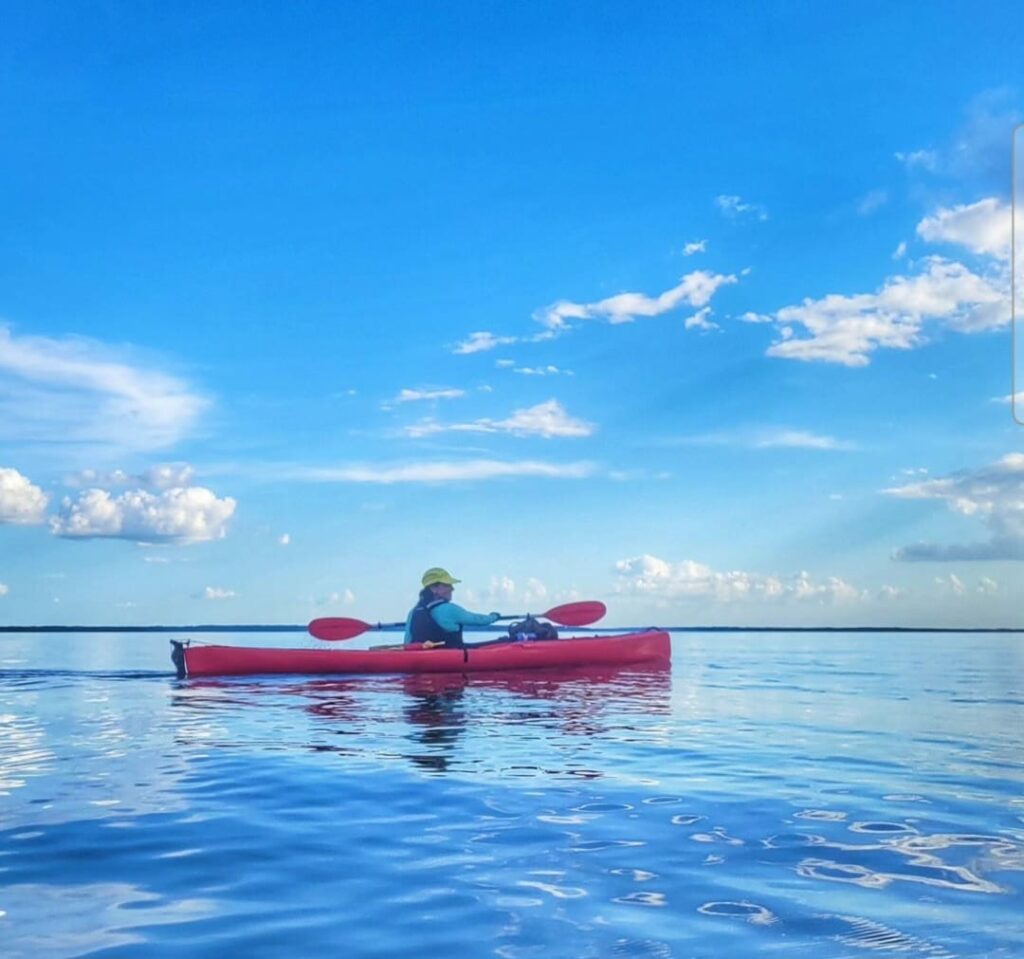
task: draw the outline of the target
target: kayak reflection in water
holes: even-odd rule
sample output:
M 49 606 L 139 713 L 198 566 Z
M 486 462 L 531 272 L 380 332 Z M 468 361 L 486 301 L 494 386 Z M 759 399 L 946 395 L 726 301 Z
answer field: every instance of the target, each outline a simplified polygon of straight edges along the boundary
M 498 612 L 483 614 L 469 611 L 451 601 L 454 586 L 461 581 L 454 578 L 444 569 L 436 567 L 427 570 L 422 577 L 422 587 L 417 604 L 407 615 L 404 644 L 421 643 L 429 647 L 463 648 L 464 644 L 462 634 L 463 626 L 483 626 L 490 625 L 502 617 Z

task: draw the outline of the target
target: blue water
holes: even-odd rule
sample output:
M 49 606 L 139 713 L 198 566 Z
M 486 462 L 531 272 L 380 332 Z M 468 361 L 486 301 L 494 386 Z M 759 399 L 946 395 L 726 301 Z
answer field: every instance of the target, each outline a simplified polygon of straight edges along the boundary
M 164 636 L 0 635 L 0 954 L 9 959 L 60 957 L 441 957 L 724 957 L 1024 957 L 1024 637 L 980 635 L 674 634 L 672 669 L 480 678 L 284 678 L 175 681 Z M 230 641 L 273 646 L 275 636 L 242 636 Z

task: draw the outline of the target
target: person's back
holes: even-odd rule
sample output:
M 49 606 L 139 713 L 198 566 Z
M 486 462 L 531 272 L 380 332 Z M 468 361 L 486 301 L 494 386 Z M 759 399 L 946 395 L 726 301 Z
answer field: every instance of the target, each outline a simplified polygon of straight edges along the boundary
M 422 587 L 417 604 L 408 614 L 404 642 L 460 649 L 463 645 L 462 631 L 464 626 L 480 626 L 489 625 L 502 617 L 496 612 L 486 614 L 474 613 L 452 602 L 453 588 L 459 581 L 442 568 L 431 568 L 424 573 L 421 581 Z

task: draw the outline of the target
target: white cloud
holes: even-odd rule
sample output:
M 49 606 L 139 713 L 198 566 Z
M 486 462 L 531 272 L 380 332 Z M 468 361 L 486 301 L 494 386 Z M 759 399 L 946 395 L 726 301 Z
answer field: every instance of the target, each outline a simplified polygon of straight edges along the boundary
M 614 565 L 617 576 L 616 592 L 672 601 L 698 599 L 724 603 L 752 600 L 815 602 L 825 604 L 861 601 L 865 594 L 837 576 L 815 581 L 806 571 L 786 577 L 739 571 L 720 572 L 690 559 L 674 563 L 646 554 L 619 561 Z
M 6 596 L 9 592 L 9 588 L 5 583 L 0 583 L 0 597 Z
M 349 606 L 355 605 L 356 597 L 353 591 L 347 587 L 344 590 L 332 592 L 326 596 L 315 598 L 314 603 L 319 607 L 344 605 Z
M 707 331 L 719 329 L 719 325 L 708 319 L 712 312 L 710 307 L 705 307 L 685 320 L 684 325 L 686 329 L 699 329 Z
M 169 463 L 156 465 L 136 474 L 131 474 L 119 469 L 108 471 L 101 471 L 90 469 L 83 470 L 66 478 L 65 484 L 72 488 L 111 487 L 133 485 L 152 490 L 162 490 L 187 486 L 194 479 L 195 469 L 187 463 Z
M 535 313 L 534 318 L 552 331 L 565 329 L 567 320 L 604 319 L 613 324 L 631 322 L 640 317 L 654 317 L 685 305 L 700 308 L 706 306 L 720 287 L 738 282 L 736 275 L 715 274 L 705 271 L 695 271 L 684 276 L 676 286 L 653 297 L 639 292 L 625 292 L 588 304 L 560 301 Z
M 888 193 L 884 190 L 876 189 L 869 192 L 858 201 L 857 208 L 858 215 L 867 216 L 875 212 L 887 203 L 889 198 Z
M 558 401 L 553 399 L 531 407 L 514 411 L 511 416 L 501 420 L 485 418 L 465 423 L 441 424 L 430 421 L 406 428 L 403 432 L 410 437 L 421 437 L 446 432 L 507 433 L 517 436 L 539 436 L 544 438 L 565 437 L 583 437 L 591 435 L 595 430 L 592 424 L 570 417 Z
M 520 477 L 579 479 L 593 476 L 596 466 L 587 462 L 558 464 L 539 461 L 468 460 L 453 462 L 437 461 L 385 466 L 381 465 L 352 465 L 332 468 L 310 467 L 287 470 L 285 474 L 288 478 L 301 481 L 379 484 L 386 485 L 401 483 L 447 483 L 481 481 Z
M 884 585 L 879 589 L 878 599 L 885 601 L 897 600 L 901 598 L 907 593 L 904 589 L 890 585 Z
M 856 448 L 854 444 L 847 441 L 841 441 L 831 436 L 816 434 L 808 431 L 792 430 L 779 430 L 762 433 L 753 442 L 754 448 L 762 449 L 773 448 L 808 449 L 819 450 L 852 450 Z
M 1010 453 L 993 464 L 974 470 L 966 470 L 947 477 L 932 479 L 884 490 L 887 495 L 902 499 L 930 499 L 943 501 L 955 513 L 981 520 L 989 531 L 990 540 L 974 543 L 945 545 L 923 542 L 903 547 L 894 553 L 895 560 L 909 561 L 1024 560 L 1024 453 Z
M 805 299 L 801 305 L 784 307 L 773 316 L 781 338 L 767 350 L 768 355 L 807 361 L 819 361 L 854 366 L 868 365 L 870 353 L 881 348 L 909 350 L 925 342 L 924 329 L 925 321 L 938 321 L 947 328 L 963 332 L 978 332 L 1006 325 L 1010 319 L 1006 292 L 991 280 L 974 273 L 962 264 L 937 257 L 927 259 L 927 269 L 915 276 L 891 276 L 876 293 L 850 295 L 831 294 L 818 300 Z M 807 335 L 797 336 L 796 331 L 802 328 Z
M 0 524 L 28 525 L 39 524 L 44 521 L 44 514 L 48 501 L 47 495 L 17 470 L 12 468 L 0 467 Z
M 223 538 L 237 502 L 229 496 L 219 500 L 211 490 L 201 487 L 167 489 L 157 494 L 141 489 L 127 491 L 116 496 L 105 490 L 94 488 L 81 493 L 74 499 L 65 497 L 58 515 L 49 520 L 53 534 L 67 538 L 118 538 L 144 542 L 200 542 Z
M 512 372 L 520 375 L 533 376 L 538 376 L 561 375 L 571 376 L 575 375 L 573 371 L 569 370 L 565 370 L 553 365 L 549 365 L 542 367 L 516 367 L 511 362 L 507 365 L 512 368 Z
M 237 594 L 233 591 L 225 588 L 208 586 L 203 589 L 202 598 L 209 601 L 220 601 L 229 600 L 235 598 Z
M 402 389 L 392 402 L 398 404 L 412 402 L 459 398 L 465 396 L 465 390 L 454 388 L 440 389 Z
M 178 378 L 152 368 L 130 364 L 109 347 L 86 338 L 69 337 L 61 339 L 33 336 L 15 336 L 7 326 L 0 325 L 0 440 L 10 441 L 95 444 L 130 450 L 154 449 L 174 445 L 191 431 L 208 402 Z
M 933 215 L 921 220 L 916 229 L 917 235 L 928 242 L 957 244 L 977 254 L 989 256 L 1002 260 L 1009 260 L 1011 245 L 1011 206 L 991 197 L 970 204 L 938 209 Z
M 761 221 L 768 220 L 767 210 L 762 205 L 745 201 L 738 195 L 720 195 L 715 198 L 715 202 L 719 209 L 727 216 L 731 218 L 743 216 L 749 216 Z
M 945 577 L 936 577 L 934 582 L 944 590 L 949 592 L 957 596 L 963 596 L 966 592 L 966 586 L 959 577 L 952 573 Z
M 976 589 L 976 592 L 987 595 L 995 594 L 999 588 L 997 581 L 984 576 L 979 579 Z
M 892 260 L 900 260 L 906 255 L 907 249 L 907 245 L 906 241 L 901 241 L 897 246 L 892 255 Z
M 702 239 L 703 240 L 689 242 L 684 245 L 683 252 L 683 256 L 690 256 L 698 253 L 702 253 L 706 252 L 707 244 L 707 239 Z
M 457 354 L 465 355 L 492 350 L 500 346 L 518 343 L 520 338 L 511 336 L 497 336 L 489 332 L 479 331 L 470 334 L 469 339 L 455 345 L 451 351 Z
M 288 546 L 291 542 L 291 538 L 289 533 L 283 533 L 278 539 L 279 544 L 283 546 Z
M 933 171 L 937 169 L 939 160 L 937 151 L 928 149 L 920 149 L 915 151 L 905 152 L 896 152 L 895 156 L 898 161 L 902 163 L 909 169 L 913 169 L 920 168 L 929 171 Z
M 669 445 L 697 446 L 721 446 L 754 449 L 773 449 L 777 448 L 834 451 L 848 451 L 857 449 L 856 444 L 827 435 L 817 434 L 809 431 L 780 428 L 751 432 L 747 431 L 723 432 L 681 437 L 669 441 Z

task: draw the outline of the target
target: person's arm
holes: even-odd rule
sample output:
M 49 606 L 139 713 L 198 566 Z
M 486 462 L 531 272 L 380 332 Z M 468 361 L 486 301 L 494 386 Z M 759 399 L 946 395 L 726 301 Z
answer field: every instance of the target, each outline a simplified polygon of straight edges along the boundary
M 403 642 L 407 645 L 412 642 L 412 636 L 411 627 L 413 615 L 415 608 L 410 611 L 407 617 Z
M 431 610 L 431 615 L 440 627 L 449 632 L 455 632 L 464 626 L 485 626 L 491 624 L 500 618 L 500 614 L 496 612 L 485 614 L 471 612 L 456 604 L 448 602 L 443 603 Z

